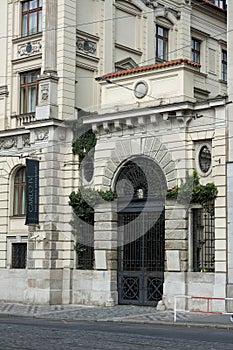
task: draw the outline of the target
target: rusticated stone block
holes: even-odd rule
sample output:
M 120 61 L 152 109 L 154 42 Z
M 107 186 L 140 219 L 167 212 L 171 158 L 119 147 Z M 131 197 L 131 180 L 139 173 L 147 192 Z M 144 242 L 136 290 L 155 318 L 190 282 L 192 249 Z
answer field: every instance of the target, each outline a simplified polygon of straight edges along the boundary
M 187 250 L 188 248 L 188 242 L 184 240 L 168 240 L 170 241 L 165 241 L 165 250 Z
M 165 234 L 166 241 L 167 240 L 182 240 L 187 239 L 188 234 L 187 230 L 183 229 L 173 229 L 175 230 L 170 229 L 166 229 Z

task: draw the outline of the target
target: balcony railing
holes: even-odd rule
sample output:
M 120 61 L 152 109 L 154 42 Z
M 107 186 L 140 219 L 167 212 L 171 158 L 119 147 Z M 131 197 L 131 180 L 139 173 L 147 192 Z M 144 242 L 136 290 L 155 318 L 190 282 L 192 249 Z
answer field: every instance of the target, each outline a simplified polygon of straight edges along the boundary
M 26 113 L 28 114 L 23 114 L 17 115 L 15 116 L 16 120 L 16 127 L 18 128 L 23 127 L 24 124 L 29 123 L 35 120 L 35 113 Z

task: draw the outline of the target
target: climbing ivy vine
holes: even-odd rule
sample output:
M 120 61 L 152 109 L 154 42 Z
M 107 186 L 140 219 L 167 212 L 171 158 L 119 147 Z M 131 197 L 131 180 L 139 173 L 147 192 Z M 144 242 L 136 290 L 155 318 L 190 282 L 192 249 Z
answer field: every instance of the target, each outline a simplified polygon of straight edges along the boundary
M 108 201 L 112 201 L 117 198 L 117 196 L 116 192 L 111 190 L 111 189 L 106 191 L 102 190 L 95 190 L 91 188 L 86 188 L 80 187 L 76 192 L 74 191 L 70 194 L 69 199 L 69 205 L 72 206 L 74 214 L 78 216 L 81 219 L 87 222 L 89 222 L 90 218 L 94 213 L 94 209 L 95 205 L 99 204 L 102 200 Z
M 181 203 L 196 203 L 200 204 L 204 207 L 206 207 L 216 199 L 218 192 L 217 188 L 214 183 L 207 183 L 206 185 L 202 185 L 199 178 L 196 169 L 191 176 L 187 174 L 185 181 L 182 181 L 180 186 L 176 186 L 171 189 L 167 191 L 167 198 L 174 199 Z

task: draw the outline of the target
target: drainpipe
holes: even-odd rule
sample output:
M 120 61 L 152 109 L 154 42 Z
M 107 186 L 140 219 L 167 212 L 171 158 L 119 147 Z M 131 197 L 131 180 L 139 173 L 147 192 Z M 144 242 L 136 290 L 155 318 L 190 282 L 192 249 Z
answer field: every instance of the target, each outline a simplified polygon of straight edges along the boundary
M 227 170 L 227 297 L 233 297 L 233 200 L 232 202 L 233 194 L 233 71 L 231 68 L 233 61 L 233 20 L 232 22 L 233 14 L 233 1 L 229 0 L 227 7 L 227 45 L 228 49 L 227 51 L 228 59 L 227 57 L 228 63 L 227 79 L 228 81 L 228 102 L 227 106 L 228 128 L 228 139 Z M 228 302 L 228 312 L 233 311 L 233 302 Z

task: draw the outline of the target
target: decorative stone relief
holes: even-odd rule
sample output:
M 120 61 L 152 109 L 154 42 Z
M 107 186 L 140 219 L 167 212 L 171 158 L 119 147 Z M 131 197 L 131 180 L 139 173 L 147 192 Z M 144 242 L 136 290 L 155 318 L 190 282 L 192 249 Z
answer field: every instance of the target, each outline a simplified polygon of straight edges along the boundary
M 96 55 L 97 45 L 96 43 L 87 39 L 84 39 L 80 37 L 77 37 L 76 46 L 77 50 L 85 53 L 89 53 L 93 55 Z
M 30 147 L 30 135 L 24 135 L 23 138 L 23 147 Z
M 180 11 L 178 11 L 174 8 L 164 6 L 159 4 L 160 5 L 156 6 L 155 15 L 156 18 L 161 17 L 167 18 L 171 23 L 176 24 L 177 19 L 179 19 L 181 15 Z
M 49 130 L 47 129 L 40 129 L 37 131 L 35 131 L 35 137 L 36 141 L 44 141 L 48 140 L 49 132 Z
M 157 1 L 153 0 L 143 0 L 144 4 L 148 7 L 154 9 L 158 6 Z
M 41 101 L 45 101 L 44 102 L 48 100 L 49 94 L 49 84 L 42 84 L 41 87 Z
M 22 44 L 18 45 L 18 57 L 20 58 L 27 57 L 32 55 L 41 53 L 42 51 L 42 47 L 41 40 L 35 40 Z
M 0 87 L 0 95 L 3 95 L 8 96 L 9 94 L 8 87 L 5 85 L 1 86 Z
M 66 137 L 66 131 L 62 129 L 60 130 L 59 130 L 58 134 L 59 140 L 64 141 Z
M 5 138 L 0 140 L 0 150 L 8 150 L 12 148 L 16 148 L 21 149 L 26 147 L 30 147 L 30 135 L 28 134 L 26 135 L 20 135 L 17 137 L 11 137 Z
M 17 143 L 17 138 L 15 137 L 11 137 L 13 138 L 6 138 L 2 140 L 0 140 L 0 149 L 9 149 L 15 147 L 16 147 Z

